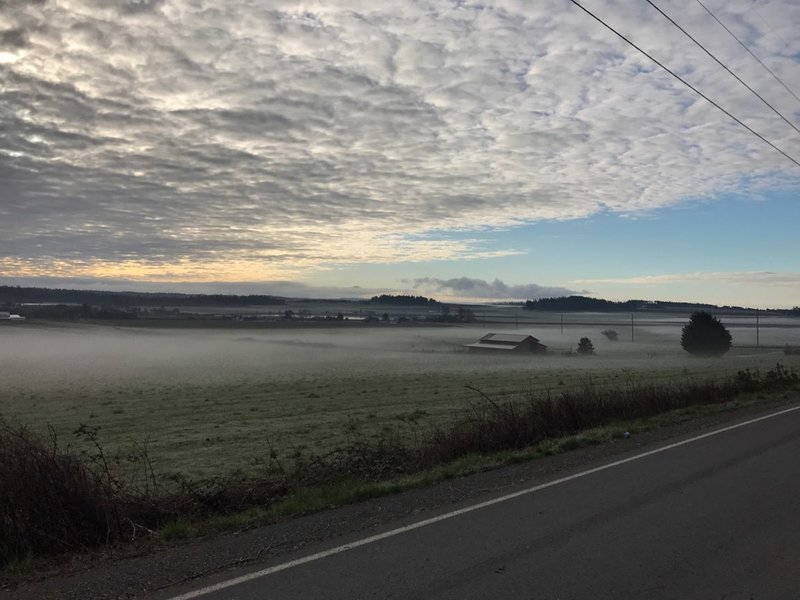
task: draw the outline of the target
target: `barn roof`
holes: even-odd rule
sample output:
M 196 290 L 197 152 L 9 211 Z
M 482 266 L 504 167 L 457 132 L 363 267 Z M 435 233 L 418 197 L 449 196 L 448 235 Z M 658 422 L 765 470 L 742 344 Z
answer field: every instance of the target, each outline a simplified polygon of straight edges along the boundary
M 464 347 L 469 348 L 477 348 L 482 350 L 501 351 L 513 351 L 518 348 L 518 344 L 490 344 L 477 342 L 473 343 L 464 345 Z
M 522 334 L 494 333 L 490 333 L 485 335 L 481 338 L 481 342 L 487 342 L 505 344 L 518 344 L 531 338 L 535 342 L 539 343 L 539 340 L 531 335 Z
M 465 348 L 472 350 L 505 351 L 511 352 L 518 351 L 542 352 L 547 348 L 536 338 L 527 334 L 495 333 L 489 333 L 480 338 L 480 340 L 474 343 L 464 345 Z

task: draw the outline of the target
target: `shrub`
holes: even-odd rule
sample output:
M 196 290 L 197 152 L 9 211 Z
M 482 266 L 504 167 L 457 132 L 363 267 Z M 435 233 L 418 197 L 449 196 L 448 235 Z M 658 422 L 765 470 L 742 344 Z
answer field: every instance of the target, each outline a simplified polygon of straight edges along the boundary
M 617 331 L 609 329 L 608 329 L 601 332 L 608 340 L 613 341 L 617 341 L 618 339 L 618 335 Z
M 682 328 L 681 344 L 684 350 L 694 355 L 709 356 L 721 356 L 728 352 L 731 346 L 732 340 L 731 334 L 719 319 L 704 311 L 698 311 L 691 315 L 689 323 Z
M 583 355 L 594 355 L 595 351 L 593 344 L 588 337 L 582 337 L 579 342 L 577 349 L 577 353 Z
M 49 440 L 39 437 L 23 426 L 15 425 L 0 420 L 0 480 L 3 490 L 0 505 L 0 564 L 31 553 L 48 553 L 100 545 L 116 537 L 120 530 L 119 514 L 106 483 L 92 472 L 79 455 L 65 451 L 58 447 L 57 439 L 52 431 Z
M 573 435 L 583 430 L 607 425 L 616 421 L 644 418 L 672 410 L 698 405 L 720 404 L 747 392 L 790 389 L 800 384 L 800 374 L 777 363 L 775 368 L 763 375 L 756 371 L 742 370 L 734 377 L 717 381 L 660 385 L 653 383 L 632 383 L 626 386 L 605 388 L 594 385 L 566 389 L 557 393 L 531 394 L 525 399 L 515 401 L 512 397 L 494 399 L 474 388 L 469 388 L 479 393 L 483 401 L 474 405 L 468 414 L 448 428 L 439 428 L 420 445 L 421 458 L 419 464 L 426 466 L 455 459 L 473 452 L 485 453 L 531 446 L 546 440 Z

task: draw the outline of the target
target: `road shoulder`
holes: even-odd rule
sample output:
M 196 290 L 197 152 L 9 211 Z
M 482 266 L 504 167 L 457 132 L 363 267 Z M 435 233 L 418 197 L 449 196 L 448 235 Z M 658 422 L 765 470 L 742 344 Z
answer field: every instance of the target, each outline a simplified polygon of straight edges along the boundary
M 119 559 L 112 556 L 97 556 L 95 564 L 76 567 L 70 574 L 53 576 L 0 591 L 0 598 L 132 598 L 157 595 L 167 597 L 196 580 L 213 581 L 235 576 L 246 570 L 253 570 L 268 561 L 301 553 L 311 553 L 443 512 L 505 494 L 517 489 L 615 460 L 710 430 L 772 412 L 793 403 L 783 400 L 695 418 L 689 421 L 636 434 L 627 439 L 613 440 L 601 445 L 582 448 L 563 454 L 542 458 L 354 504 L 340 507 L 286 521 L 212 539 L 196 541 L 142 556 Z

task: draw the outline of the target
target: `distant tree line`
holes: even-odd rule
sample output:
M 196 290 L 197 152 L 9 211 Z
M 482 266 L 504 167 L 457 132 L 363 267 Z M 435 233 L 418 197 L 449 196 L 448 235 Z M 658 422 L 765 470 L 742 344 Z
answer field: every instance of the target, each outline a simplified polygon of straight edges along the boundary
M 569 296 L 567 297 L 545 298 L 526 301 L 523 308 L 527 310 L 560 311 L 568 312 L 572 311 L 623 312 L 628 312 L 642 309 L 649 302 L 642 300 L 630 300 L 623 302 L 618 302 L 582 296 Z
M 97 319 L 135 319 L 139 317 L 135 309 L 123 309 L 107 306 L 95 306 L 85 303 L 80 305 L 72 304 L 43 304 L 14 307 L 9 305 L 0 305 L 0 309 L 14 312 L 28 319 L 34 318 L 60 320 Z
M 126 307 L 148 306 L 152 307 L 169 306 L 242 306 L 265 305 L 286 305 L 286 299 L 269 295 L 186 294 L 176 293 L 129 292 L 60 289 L 10 286 L 0 286 L 0 304 L 11 305 L 30 303 L 75 304 L 87 304 L 97 306 Z
M 639 311 L 706 310 L 749 311 L 753 310 L 745 307 L 728 305 L 722 306 L 702 303 L 640 300 L 613 301 L 576 295 L 570 296 L 528 300 L 523 304 L 523 309 L 559 312 L 634 312 Z M 772 309 L 763 312 L 779 314 L 795 314 L 800 315 L 800 307 L 796 307 L 790 310 Z
M 441 307 L 441 313 L 438 317 L 434 317 L 430 320 L 441 322 L 456 323 L 473 323 L 476 319 L 474 312 L 470 309 L 463 307 L 457 307 L 452 311 L 450 306 L 444 303 Z
M 399 306 L 438 306 L 440 303 L 435 299 L 422 296 L 404 295 L 381 294 L 381 295 L 373 297 L 367 302 L 379 304 L 385 304 Z

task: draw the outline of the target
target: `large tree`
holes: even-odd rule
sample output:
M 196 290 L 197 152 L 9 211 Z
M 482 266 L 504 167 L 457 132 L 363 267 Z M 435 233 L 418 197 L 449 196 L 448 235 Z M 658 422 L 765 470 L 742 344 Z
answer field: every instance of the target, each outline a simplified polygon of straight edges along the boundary
M 588 355 L 594 355 L 595 351 L 593 344 L 588 337 L 581 337 L 577 349 L 577 354 Z
M 699 311 L 692 314 L 688 323 L 682 329 L 681 344 L 684 350 L 694 355 L 709 356 L 721 356 L 728 352 L 731 346 L 732 340 L 731 334 L 719 319 L 704 311 Z

